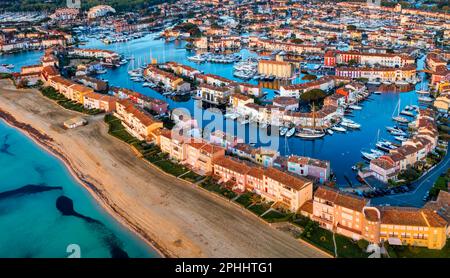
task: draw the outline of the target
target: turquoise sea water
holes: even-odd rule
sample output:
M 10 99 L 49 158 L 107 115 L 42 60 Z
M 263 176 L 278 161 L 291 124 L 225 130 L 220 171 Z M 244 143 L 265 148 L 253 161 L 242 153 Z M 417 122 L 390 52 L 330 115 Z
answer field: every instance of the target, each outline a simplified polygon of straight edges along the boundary
M 69 244 L 76 244 L 80 247 L 81 257 L 111 257 L 111 246 L 117 246 L 126 252 L 129 257 L 154 257 L 158 256 L 156 252 L 148 247 L 143 241 L 122 226 L 103 210 L 83 187 L 75 181 L 63 164 L 56 158 L 44 150 L 19 131 L 6 125 L 2 120 L 0 123 L 0 257 L 47 257 L 64 258 L 70 254 L 65 250 Z M 103 224 L 90 222 L 78 217 L 70 216 L 64 216 L 56 207 L 56 199 L 62 195 L 66 196 L 73 200 L 75 212 L 99 221 Z M 5 192 L 17 189 L 29 184 L 45 186 L 59 186 L 63 189 L 30 194 L 20 194 L 5 196 Z

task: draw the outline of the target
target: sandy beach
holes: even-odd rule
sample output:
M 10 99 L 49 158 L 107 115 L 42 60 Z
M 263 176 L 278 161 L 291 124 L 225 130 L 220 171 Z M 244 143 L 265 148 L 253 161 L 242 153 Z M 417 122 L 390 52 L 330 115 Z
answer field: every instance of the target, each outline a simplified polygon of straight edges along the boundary
M 43 96 L 36 89 L 17 90 L 9 80 L 0 80 L 0 109 L 10 114 L 19 122 L 28 124 L 51 140 L 34 139 L 59 156 L 68 166 L 72 172 L 92 194 L 104 208 L 122 223 L 136 232 L 166 257 L 327 257 L 324 253 L 276 229 L 235 205 L 200 189 L 196 186 L 166 174 L 136 157 L 128 145 L 107 134 L 107 125 L 103 121 L 103 116 L 84 116 L 90 123 L 86 126 L 70 130 L 63 129 L 63 122 L 80 114 L 66 110 Z

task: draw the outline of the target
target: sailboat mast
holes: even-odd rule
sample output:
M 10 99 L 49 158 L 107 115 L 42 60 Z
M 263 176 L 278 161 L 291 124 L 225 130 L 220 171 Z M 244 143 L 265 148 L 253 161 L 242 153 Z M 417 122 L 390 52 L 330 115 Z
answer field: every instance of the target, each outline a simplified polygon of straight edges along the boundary
M 313 101 L 313 130 L 315 131 L 316 124 L 315 119 L 315 105 Z

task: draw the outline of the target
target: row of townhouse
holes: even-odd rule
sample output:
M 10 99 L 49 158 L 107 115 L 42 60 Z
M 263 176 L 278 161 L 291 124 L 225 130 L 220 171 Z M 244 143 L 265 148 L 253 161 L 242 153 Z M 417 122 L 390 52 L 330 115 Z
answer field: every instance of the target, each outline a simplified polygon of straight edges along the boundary
M 224 50 L 229 49 L 240 49 L 242 44 L 241 43 L 241 37 L 237 36 L 202 36 L 202 37 L 194 39 L 193 42 L 193 46 L 197 49 L 205 49 L 205 50 L 209 49 L 211 50 L 220 49 Z
M 202 139 L 185 136 L 180 136 L 176 129 L 170 130 L 161 130 L 159 138 L 159 144 L 162 151 L 168 154 L 171 159 L 174 159 L 188 166 L 197 173 L 204 175 L 211 175 L 213 171 L 213 165 L 215 160 L 225 155 L 225 149 L 219 146 L 207 142 Z
M 279 152 L 271 149 L 259 147 L 260 148 L 255 148 L 243 142 L 245 141 L 236 136 L 232 136 L 220 130 L 217 130 L 209 134 L 208 141 L 221 147 L 225 148 L 226 152 L 245 160 L 247 160 L 264 167 L 275 167 L 318 182 L 323 183 L 329 180 L 331 173 L 330 162 L 322 160 L 306 157 L 297 156 L 293 155 L 288 157 L 280 156 Z
M 224 156 L 214 161 L 214 176 L 219 183 L 223 183 L 234 190 L 242 192 L 246 191 L 251 191 L 257 193 L 267 200 L 272 201 L 284 206 L 292 211 L 297 211 L 304 203 L 312 198 L 313 187 L 313 183 L 309 180 L 303 177 L 293 175 L 277 169 L 273 167 L 269 167 L 264 169 L 250 165 L 227 156 Z
M 80 57 L 91 58 L 101 59 L 104 62 L 108 64 L 114 65 L 118 65 L 119 62 L 121 58 L 119 54 L 113 51 L 107 50 L 98 49 L 76 48 L 71 48 L 67 51 L 68 55 Z
M 189 91 L 191 88 L 189 83 L 184 81 L 181 77 L 179 77 L 172 73 L 163 70 L 159 68 L 155 65 L 149 65 L 144 71 L 144 77 L 148 78 L 153 82 L 157 84 L 161 84 L 168 89 L 175 91 Z
M 424 247 L 432 249 L 441 249 L 445 246 L 448 234 L 448 221 L 440 215 L 437 211 L 426 208 L 388 207 L 376 207 L 370 205 L 370 200 L 346 193 L 324 186 L 320 186 L 314 193 L 313 199 L 305 203 L 300 210 L 302 214 L 319 223 L 321 227 L 356 240 L 363 239 L 376 244 L 387 242 L 392 245 L 408 245 Z
M 324 46 L 320 44 L 301 44 L 286 42 L 271 40 L 264 39 L 257 37 L 249 37 L 249 46 L 253 48 L 265 50 L 270 51 L 282 51 L 294 53 L 298 54 L 313 53 L 324 53 Z
M 113 96 L 97 93 L 92 88 L 82 85 L 78 84 L 73 81 L 60 76 L 59 71 L 53 66 L 41 66 L 40 75 L 40 79 L 44 84 L 52 87 L 67 98 L 78 103 L 83 104 L 84 107 L 88 109 L 97 109 L 102 110 L 106 112 L 111 112 L 115 111 L 116 106 L 115 104 L 117 99 Z
M 240 92 L 240 93 L 257 97 L 260 97 L 262 93 L 261 87 L 257 85 L 247 83 L 237 82 L 233 80 L 228 79 L 218 75 L 207 73 L 209 74 L 199 74 L 195 75 L 195 80 L 202 84 L 206 84 L 221 87 L 227 87 L 231 88 L 235 92 Z
M 429 109 L 420 111 L 416 121 L 416 125 L 417 131 L 415 135 L 406 141 L 402 143 L 402 146 L 389 152 L 389 154 L 384 155 L 376 159 L 371 160 L 369 168 L 370 170 L 369 174 L 373 175 L 377 179 L 384 182 L 388 182 L 390 180 L 396 180 L 399 172 L 404 170 L 420 161 L 424 161 L 427 155 L 436 148 L 439 135 L 434 120 L 434 114 L 432 110 Z
M 160 66 L 161 68 L 168 69 L 172 71 L 176 74 L 185 77 L 192 79 L 196 79 L 194 78 L 201 73 L 200 71 L 192 67 L 175 62 L 168 62 Z
M 233 111 L 249 118 L 257 122 L 269 124 L 276 126 L 287 125 L 291 124 L 295 126 L 306 127 L 320 126 L 325 128 L 330 126 L 334 120 L 335 123 L 343 114 L 343 110 L 342 106 L 345 102 L 344 96 L 336 94 L 326 97 L 324 105 L 320 110 L 313 112 L 300 112 L 294 111 L 294 108 L 298 107 L 298 100 L 291 97 L 278 97 L 282 100 L 274 100 L 274 105 L 259 105 L 254 103 L 254 99 L 242 94 L 232 94 L 230 98 L 230 106 Z M 286 103 L 291 103 L 291 106 L 286 106 Z
M 416 67 L 412 65 L 408 65 L 401 68 L 382 68 L 374 67 L 376 68 L 362 67 L 337 67 L 335 71 L 336 76 L 356 79 L 357 78 L 365 78 L 372 82 L 395 82 L 399 81 L 414 82 L 417 80 L 416 75 Z
M 62 36 L 53 36 L 51 37 L 34 38 L 24 39 L 16 39 L 5 41 L 0 41 L 0 52 L 6 52 L 4 53 L 19 51 L 34 49 L 49 48 L 56 46 L 67 46 L 67 39 Z
M 325 167 L 329 175 L 329 164 L 311 159 L 303 158 L 296 162 L 291 158 L 292 163 L 301 163 L 298 169 L 292 165 L 290 173 L 276 168 L 271 164 L 265 164 L 259 155 L 265 152 L 246 150 L 236 137 L 231 138 L 222 132 L 214 132 L 210 137 L 210 143 L 202 139 L 183 136 L 178 131 L 163 129 L 160 133 L 157 141 L 162 151 L 168 154 L 170 158 L 176 160 L 189 167 L 194 171 L 203 175 L 211 175 L 219 183 L 237 192 L 251 191 L 260 195 L 269 201 L 278 202 L 293 211 L 297 211 L 303 204 L 312 198 L 313 184 L 311 180 L 302 176 L 318 175 L 323 178 L 327 173 L 320 174 L 318 168 Z M 245 155 L 241 154 L 242 160 L 226 155 L 226 150 L 236 150 L 234 154 L 244 150 Z M 254 156 L 251 163 L 246 155 Z M 252 162 L 256 162 L 266 167 L 258 166 Z
M 62 94 L 67 98 L 73 101 L 83 104 L 84 100 L 84 95 L 95 92 L 94 90 L 85 86 L 78 84 L 73 81 L 60 76 L 53 76 L 47 81 L 47 85 L 51 86 L 57 91 Z
M 121 99 L 116 101 L 116 110 L 114 113 L 115 116 L 120 119 L 122 124 L 129 133 L 140 140 L 144 140 L 148 142 L 157 141 L 160 131 L 163 127 L 163 123 L 144 111 L 134 105 L 133 102 L 127 99 Z
M 90 77 L 86 75 L 80 75 L 82 76 L 77 76 L 74 78 L 74 82 L 75 81 L 93 89 L 96 91 L 100 91 L 102 92 L 107 90 L 108 88 L 108 83 L 105 81 L 91 77 Z
M 112 87 L 110 91 L 112 95 L 120 99 L 128 99 L 136 105 L 142 109 L 147 109 L 155 113 L 160 115 L 167 114 L 169 109 L 168 103 L 162 100 L 156 99 L 128 89 L 115 87 Z
M 324 66 L 330 67 L 334 67 L 339 64 L 347 64 L 351 61 L 354 61 L 356 64 L 368 66 L 374 66 L 376 65 L 386 67 L 403 67 L 407 65 L 415 65 L 415 59 L 409 55 L 405 54 L 387 53 L 367 53 L 355 51 L 326 51 L 324 58 Z
M 341 76 L 335 75 L 337 76 L 325 76 L 313 81 L 305 83 L 289 85 L 280 87 L 280 96 L 286 96 L 291 97 L 300 98 L 301 94 L 307 91 L 314 89 L 320 89 L 324 91 L 328 91 L 336 87 L 342 83 L 349 83 L 351 80 L 351 78 L 345 76 Z

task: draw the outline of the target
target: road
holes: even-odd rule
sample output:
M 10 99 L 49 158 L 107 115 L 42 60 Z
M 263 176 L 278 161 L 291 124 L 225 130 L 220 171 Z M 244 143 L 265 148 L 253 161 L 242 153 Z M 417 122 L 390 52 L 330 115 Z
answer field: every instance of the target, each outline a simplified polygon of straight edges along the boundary
M 371 199 L 371 204 L 375 205 L 388 204 L 392 206 L 404 206 L 421 207 L 424 205 L 423 198 L 428 190 L 432 187 L 439 176 L 442 172 L 449 168 L 450 155 L 448 151 L 442 162 L 432 170 L 414 183 L 415 187 L 414 191 L 409 192 L 405 193 L 385 196 Z

